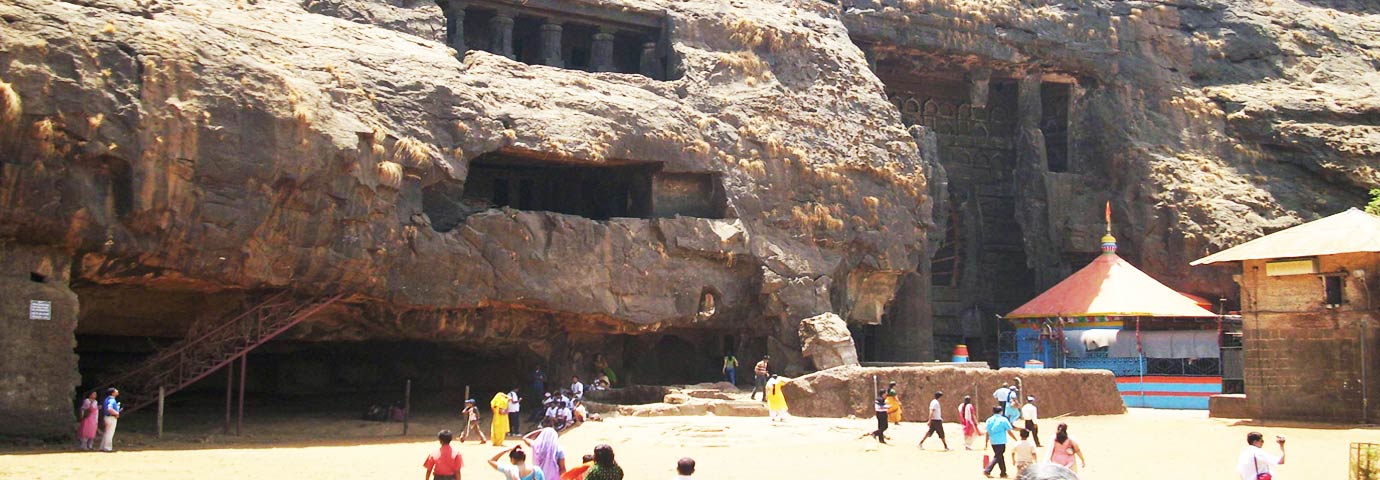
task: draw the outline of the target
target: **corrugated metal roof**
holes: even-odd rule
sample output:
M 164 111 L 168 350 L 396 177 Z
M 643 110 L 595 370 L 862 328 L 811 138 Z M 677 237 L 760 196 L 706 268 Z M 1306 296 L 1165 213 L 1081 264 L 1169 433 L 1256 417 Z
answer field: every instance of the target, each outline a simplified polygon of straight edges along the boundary
M 1215 317 L 1214 313 L 1199 306 L 1196 301 L 1164 285 L 1135 267 L 1114 253 L 1104 253 L 1091 263 L 1024 305 L 1009 313 L 1005 318 L 1032 318 L 1110 316 L 1199 317 Z
M 1267 235 L 1191 262 L 1191 265 L 1201 265 L 1249 260 L 1305 257 L 1362 252 L 1380 252 L 1380 218 L 1355 208 L 1351 208 L 1343 212 Z

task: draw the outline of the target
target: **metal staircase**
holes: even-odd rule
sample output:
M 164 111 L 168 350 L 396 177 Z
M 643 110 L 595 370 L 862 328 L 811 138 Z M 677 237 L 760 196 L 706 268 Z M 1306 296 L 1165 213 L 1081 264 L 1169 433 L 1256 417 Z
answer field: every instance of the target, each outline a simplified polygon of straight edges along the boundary
M 102 386 L 119 388 L 125 411 L 132 412 L 157 402 L 159 387 L 165 387 L 165 395 L 170 395 L 215 372 L 342 298 L 344 294 L 307 300 L 298 299 L 286 291 L 281 291 L 228 320 L 193 329 L 188 336 L 157 352 L 139 365 L 117 377 L 98 383 Z

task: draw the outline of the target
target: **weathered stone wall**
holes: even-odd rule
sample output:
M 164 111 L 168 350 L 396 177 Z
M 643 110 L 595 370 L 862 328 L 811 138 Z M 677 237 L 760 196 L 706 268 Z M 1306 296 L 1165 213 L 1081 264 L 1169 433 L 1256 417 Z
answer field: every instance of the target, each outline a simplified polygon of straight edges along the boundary
M 59 437 L 72 434 L 74 424 L 75 391 L 80 379 L 76 367 L 74 330 L 77 322 L 79 304 L 77 296 L 68 288 L 69 256 L 54 248 L 0 242 L 0 293 L 0 326 L 4 333 L 0 335 L 0 384 L 6 385 L 0 397 L 0 432 L 9 435 L 40 437 Z M 32 301 L 50 302 L 49 320 L 31 319 Z
M 1345 301 L 1340 307 L 1325 308 L 1323 280 L 1317 275 L 1266 276 L 1264 261 L 1246 261 L 1242 275 L 1244 376 L 1247 399 L 1252 409 L 1267 419 L 1307 419 L 1349 422 L 1380 418 L 1380 382 L 1377 378 L 1380 368 L 1380 316 L 1369 303 L 1379 292 L 1375 287 L 1380 278 L 1380 254 L 1350 254 L 1319 257 L 1321 273 L 1365 269 L 1366 275 L 1360 279 L 1348 274 L 1345 278 Z M 1369 411 L 1363 415 L 1363 400 L 1369 400 Z
M 883 368 L 841 367 L 811 374 L 791 380 L 783 387 L 792 415 L 823 417 L 872 416 L 875 395 L 873 376 L 883 389 L 891 381 L 897 381 L 906 421 L 928 421 L 928 404 L 937 390 L 946 394 L 941 400 L 946 421 L 957 421 L 957 408 L 965 395 L 972 396 L 980 417 L 985 418 L 996 403 L 991 394 L 1006 381 L 1014 385 L 1017 377 L 1022 379 L 1026 390 L 1023 395 L 1035 395 L 1042 417 L 1046 418 L 1063 415 L 1125 414 L 1125 406 L 1117 390 L 1115 377 L 1107 371 L 1052 369 L 1044 370 L 964 368 L 950 367 L 887 367 Z

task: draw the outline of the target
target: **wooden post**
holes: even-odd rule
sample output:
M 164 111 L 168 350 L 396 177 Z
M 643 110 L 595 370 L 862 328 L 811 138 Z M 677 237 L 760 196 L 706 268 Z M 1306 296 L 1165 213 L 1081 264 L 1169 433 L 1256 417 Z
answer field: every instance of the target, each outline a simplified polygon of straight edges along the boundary
M 157 428 L 157 437 L 162 438 L 163 434 L 165 402 L 166 390 L 164 386 L 160 386 L 158 391 L 157 412 L 156 422 Z
M 233 393 L 234 365 L 233 361 L 226 365 L 226 370 L 227 374 L 226 378 L 225 401 L 225 412 L 223 428 L 223 434 L 229 435 L 230 431 Z
M 407 379 L 405 385 L 404 400 L 403 431 L 402 435 L 406 436 L 409 430 L 410 410 L 411 379 Z
M 240 436 L 242 432 L 244 413 L 245 382 L 247 366 L 247 353 L 240 357 L 239 381 L 238 402 L 238 408 L 236 428 L 235 436 Z

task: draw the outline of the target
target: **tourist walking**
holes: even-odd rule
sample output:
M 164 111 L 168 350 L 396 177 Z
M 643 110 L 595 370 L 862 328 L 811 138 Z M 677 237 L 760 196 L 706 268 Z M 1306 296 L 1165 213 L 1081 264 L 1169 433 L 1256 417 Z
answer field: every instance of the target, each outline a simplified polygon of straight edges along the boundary
M 723 366 L 722 368 L 723 380 L 736 386 L 736 369 L 738 366 L 738 361 L 732 351 L 726 353 L 723 359 Z
M 565 453 L 558 443 L 559 433 L 554 429 L 549 427 L 537 430 L 527 435 L 524 439 L 530 446 L 532 454 L 531 462 L 543 471 L 545 477 L 551 479 L 558 479 L 566 470 Z
M 474 399 L 467 399 L 465 408 L 462 411 L 462 416 L 465 420 L 467 425 L 460 441 L 463 443 L 467 438 L 470 432 L 473 431 L 478 435 L 481 443 L 489 442 L 480 426 L 479 412 L 476 406 Z
M 1030 465 L 1034 464 L 1037 460 L 1036 445 L 1030 440 L 1031 432 L 1028 430 L 1020 430 L 1020 440 L 1012 448 L 1012 461 L 1016 469 L 1016 474 L 1019 476 Z
M 769 413 L 771 421 L 784 421 L 788 408 L 782 387 L 785 382 L 778 376 L 772 375 L 766 385 L 766 392 L 765 396 L 768 402 Z
M 509 396 L 503 392 L 498 392 L 491 400 L 490 405 L 493 416 L 491 422 L 491 438 L 493 446 L 502 446 L 506 436 L 509 431 Z
M 93 449 L 94 440 L 97 434 L 100 414 L 100 405 L 97 392 L 93 390 L 87 393 L 87 395 L 82 401 L 80 409 L 81 418 L 77 432 L 78 446 L 80 450 L 88 451 Z
M 972 402 L 971 396 L 965 396 L 962 403 L 959 408 L 959 418 L 963 428 L 965 449 L 970 450 L 975 439 L 979 434 L 976 412 L 976 408 Z
M 490 466 L 504 475 L 505 480 L 545 480 L 544 472 L 527 462 L 527 457 L 520 444 L 499 452 L 487 462 Z M 498 462 L 506 454 L 509 459 L 509 463 L 505 465 Z
M 690 480 L 695 470 L 696 464 L 692 458 L 688 457 L 682 457 L 677 463 L 676 469 L 677 473 L 675 480 Z
M 899 425 L 902 419 L 903 413 L 903 405 L 899 399 L 899 394 L 896 388 L 897 383 L 893 381 L 889 383 L 886 398 L 888 409 L 888 419 L 892 424 Z
M 591 467 L 585 477 L 585 480 L 622 480 L 624 476 L 624 472 L 616 462 L 612 447 L 606 444 L 600 444 L 594 448 L 594 457 L 595 465 Z
M 994 406 L 992 410 L 992 416 L 987 419 L 985 426 L 987 441 L 993 449 L 992 457 L 984 468 L 984 475 L 990 478 L 993 467 L 999 467 L 1001 478 L 1007 478 L 1007 468 L 1004 460 L 1008 437 L 1013 440 L 1017 438 L 1012 431 L 1013 427 L 1008 418 L 1003 415 L 1001 406 Z
M 1275 437 L 1281 453 L 1277 457 L 1263 450 L 1264 440 L 1264 435 L 1258 432 L 1250 432 L 1247 436 L 1247 447 L 1240 453 L 1236 469 L 1241 479 L 1246 480 L 1268 480 L 1273 478 L 1273 473 L 1276 466 L 1284 464 L 1286 459 L 1285 446 L 1286 439 L 1282 436 Z
M 754 368 L 754 387 L 750 395 L 750 399 L 754 399 L 759 389 L 763 392 L 763 401 L 766 402 L 765 387 L 769 372 L 769 356 L 764 356 L 762 360 L 757 363 Z
M 423 464 L 426 471 L 425 480 L 457 480 L 463 463 L 462 455 L 450 446 L 453 436 L 451 430 L 442 430 L 438 433 L 439 449 L 429 454 Z
M 521 435 L 520 421 L 521 399 L 518 389 L 515 385 L 508 393 L 508 406 L 507 408 L 509 420 L 509 429 L 510 435 Z
M 122 406 L 117 399 L 120 392 L 114 388 L 110 388 L 102 404 L 101 410 L 102 416 L 102 438 L 100 449 L 105 452 L 113 452 L 113 439 L 117 428 L 118 420 L 121 414 Z
M 1087 466 L 1080 446 L 1068 433 L 1068 426 L 1064 423 L 1060 423 L 1057 427 L 1051 451 L 1050 462 L 1063 466 L 1075 472 L 1078 472 L 1080 466 L 1075 463 L 1075 456 L 1082 468 Z
M 1004 413 L 1011 395 L 1011 387 L 1009 383 L 1003 383 L 1001 387 L 997 389 L 993 392 L 993 397 L 998 403 L 998 405 Z
M 1042 447 L 1038 434 L 1038 426 L 1036 422 L 1038 419 L 1038 409 L 1035 404 L 1037 398 L 1033 396 L 1027 396 L 1025 405 L 1021 407 L 1021 416 L 1024 421 L 1024 430 L 1029 431 L 1036 447 Z
M 919 447 L 923 449 L 923 443 L 933 434 L 937 435 L 946 451 L 950 450 L 947 444 L 943 427 L 942 410 L 940 399 L 942 398 L 944 392 L 936 392 L 932 400 L 929 405 L 929 416 L 928 425 L 929 429 L 922 439 L 919 443 Z
M 885 433 L 889 426 L 888 417 L 888 406 L 886 402 L 887 390 L 878 390 L 874 406 L 877 428 L 865 436 L 873 436 L 877 439 L 879 443 L 887 444 Z

